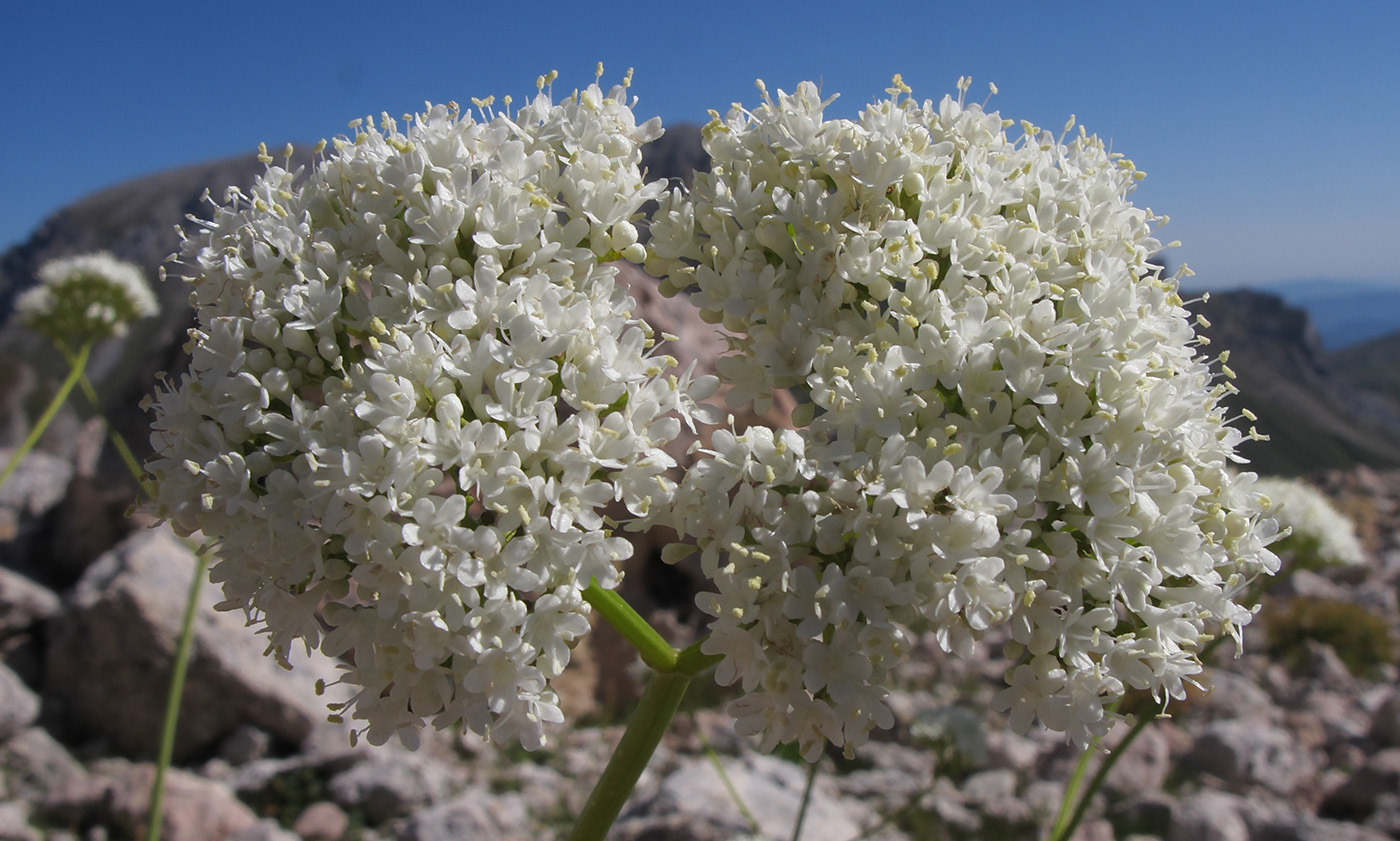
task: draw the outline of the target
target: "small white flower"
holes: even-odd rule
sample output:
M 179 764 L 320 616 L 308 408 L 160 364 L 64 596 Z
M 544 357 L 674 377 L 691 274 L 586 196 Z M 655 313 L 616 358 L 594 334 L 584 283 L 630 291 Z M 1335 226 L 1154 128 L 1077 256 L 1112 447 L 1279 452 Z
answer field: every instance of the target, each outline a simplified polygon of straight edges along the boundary
M 155 315 L 159 311 L 156 299 L 142 270 L 132 263 L 120 260 L 106 251 L 55 259 L 43 264 L 38 271 L 39 284 L 20 295 L 15 304 L 16 312 L 29 327 L 70 349 L 75 345 L 112 336 L 123 336 L 132 322 Z
M 1324 494 L 1301 480 L 1276 477 L 1263 477 L 1253 483 L 1253 490 L 1266 496 L 1272 512 L 1282 526 L 1291 530 L 1279 545 L 1296 553 L 1300 562 L 1312 562 L 1323 565 L 1355 565 L 1364 562 L 1364 553 L 1352 522 L 1338 510 Z

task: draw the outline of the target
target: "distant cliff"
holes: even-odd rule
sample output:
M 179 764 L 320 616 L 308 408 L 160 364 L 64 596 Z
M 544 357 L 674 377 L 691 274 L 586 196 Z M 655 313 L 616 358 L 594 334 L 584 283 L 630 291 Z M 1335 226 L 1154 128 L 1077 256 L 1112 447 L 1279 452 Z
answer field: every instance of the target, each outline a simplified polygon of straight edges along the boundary
M 1229 349 L 1229 366 L 1237 375 L 1238 396 L 1229 402 L 1234 409 L 1247 408 L 1258 416 L 1257 428 L 1271 438 L 1268 442 L 1250 442 L 1240 449 L 1258 472 L 1294 475 L 1361 464 L 1379 468 L 1400 466 L 1400 405 L 1363 386 L 1363 379 L 1338 375 L 1335 356 L 1325 355 L 1314 327 L 1305 311 L 1291 307 L 1275 295 L 1246 290 L 1212 293 L 1208 301 L 1192 305 L 1212 325 L 1202 332 L 1212 341 L 1205 349 L 1212 356 Z

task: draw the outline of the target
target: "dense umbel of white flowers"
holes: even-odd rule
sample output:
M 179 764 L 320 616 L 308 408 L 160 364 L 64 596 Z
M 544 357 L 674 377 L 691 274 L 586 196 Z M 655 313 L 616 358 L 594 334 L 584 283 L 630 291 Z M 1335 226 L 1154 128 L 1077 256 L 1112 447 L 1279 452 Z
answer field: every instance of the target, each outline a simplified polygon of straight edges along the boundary
M 852 748 L 892 720 L 886 701 L 891 675 L 918 629 L 930 628 L 945 649 L 966 656 L 990 626 L 1008 626 L 1012 664 L 996 703 L 1022 731 L 1035 719 L 1083 744 L 1109 727 L 1105 706 L 1132 687 L 1175 698 L 1201 669 L 1197 653 L 1213 634 L 1237 635 L 1252 613 L 1231 599 L 1278 561 L 1265 546 L 1273 532 L 1246 475 L 1227 470 L 1241 433 L 1224 424 L 1217 401 L 1230 387 L 1213 375 L 1171 281 L 1152 264 L 1154 218 L 1125 199 L 1140 173 L 1082 130 L 1067 143 L 1028 125 L 1014 141 L 1000 117 L 958 97 L 919 104 L 897 79 L 890 98 L 867 107 L 856 120 L 823 120 L 824 100 L 812 84 L 714 120 L 703 130 L 713 169 L 664 199 L 654 222 L 648 268 L 736 337 L 719 370 L 742 400 L 767 401 L 773 387 L 794 387 L 807 396 L 794 431 L 715 434 L 710 458 L 691 471 L 677 497 L 676 526 L 697 539 L 713 590 L 698 601 L 714 621 L 705 652 L 724 655 L 717 677 L 745 691 L 731 708 L 742 728 L 770 744 L 795 739 L 811 759 L 826 741 Z
M 545 87 L 514 116 L 479 101 L 480 121 L 449 106 L 431 106 L 400 130 L 395 121 L 357 123 L 305 177 L 271 164 L 247 194 L 236 192 L 182 248 L 198 314 L 189 372 L 154 394 L 154 461 L 161 511 L 178 530 L 217 538 L 212 579 L 223 586 L 224 608 L 246 610 L 281 656 L 298 640 L 353 659 L 342 680 L 356 686 L 352 709 L 377 744 L 396 732 L 409 739 L 425 721 L 538 747 L 546 724 L 562 718 L 551 682 L 570 660 L 570 644 L 589 630 L 583 587 L 615 587 L 631 545 L 615 533 L 603 507 L 620 500 L 636 518 L 667 504 L 675 484 L 662 474 L 675 463 L 663 451 L 713 384 L 662 373 L 674 360 L 651 353 L 652 336 L 604 260 L 643 257 L 633 220 L 658 189 L 643 185 L 639 146 L 661 132 L 657 119 L 637 126 L 622 85 L 606 93 L 595 84 L 556 104 Z
M 156 314 L 158 310 L 156 299 L 142 270 L 133 264 L 118 259 L 108 252 L 96 252 L 55 259 L 43 264 L 38 272 L 39 284 L 20 295 L 15 304 L 16 311 L 24 322 L 34 330 L 66 346 L 125 334 L 130 323 Z
M 1260 493 L 1265 494 L 1280 525 L 1290 529 L 1289 536 L 1279 545 L 1293 547 L 1322 565 L 1354 565 L 1364 562 L 1364 554 L 1352 521 L 1338 511 L 1322 492 L 1300 480 L 1277 477 L 1264 477 L 1257 481 L 1255 487 Z

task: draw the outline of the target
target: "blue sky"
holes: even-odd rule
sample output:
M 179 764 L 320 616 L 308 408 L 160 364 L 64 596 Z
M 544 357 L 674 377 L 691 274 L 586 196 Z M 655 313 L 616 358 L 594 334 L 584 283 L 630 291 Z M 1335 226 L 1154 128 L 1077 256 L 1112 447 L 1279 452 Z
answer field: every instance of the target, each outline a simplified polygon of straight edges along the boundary
M 789 91 L 802 79 L 820 80 L 825 92 L 842 94 L 830 114 L 850 117 L 901 72 L 918 97 L 941 98 L 962 74 L 974 77 L 972 96 L 980 99 L 991 81 L 1001 90 L 990 102 L 1003 116 L 1058 129 L 1071 114 L 1148 173 L 1134 200 L 1173 218 L 1161 236 L 1183 242 L 1170 259 L 1187 262 L 1207 285 L 1258 284 L 1294 278 L 1374 279 L 1400 286 L 1400 49 L 1400 2 L 1208 2 L 774 3 L 712 1 L 705 3 L 405 2 L 410 13 L 386 13 L 386 3 L 109 3 L 5 3 L 0 29 L 0 249 L 19 243 L 51 212 L 97 189 L 160 169 L 252 151 L 259 141 L 308 143 L 342 132 L 355 116 L 419 110 L 423 102 L 531 92 L 537 75 L 558 68 L 557 93 L 589 82 L 600 59 L 611 81 L 633 66 L 639 116 L 661 115 L 665 122 L 704 122 L 707 109 L 756 100 L 755 77 Z

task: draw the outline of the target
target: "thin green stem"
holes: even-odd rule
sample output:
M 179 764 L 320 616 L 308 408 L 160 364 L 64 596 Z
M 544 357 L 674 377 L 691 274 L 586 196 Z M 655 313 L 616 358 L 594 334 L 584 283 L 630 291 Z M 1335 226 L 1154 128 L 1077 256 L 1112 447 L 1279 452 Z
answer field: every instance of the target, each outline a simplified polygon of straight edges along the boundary
M 1096 771 L 1086 790 L 1084 796 L 1080 798 L 1072 815 L 1062 830 L 1058 828 L 1052 836 L 1052 841 L 1064 841 L 1070 837 L 1081 822 L 1087 811 L 1093 796 L 1101 787 L 1113 767 L 1140 733 L 1156 718 L 1156 714 L 1144 714 L 1138 716 L 1132 727 L 1115 749 L 1107 755 Z
M 1074 807 L 1080 802 L 1086 802 L 1092 797 L 1092 791 L 1083 797 L 1082 801 L 1078 799 L 1079 790 L 1084 781 L 1091 758 L 1096 752 L 1095 745 L 1091 744 L 1082 750 L 1074 771 L 1066 786 L 1059 809 L 1052 828 L 1051 841 L 1061 841 L 1068 836 L 1067 827 L 1073 814 L 1077 813 Z
M 75 386 L 84 375 L 84 371 L 91 351 L 91 343 L 86 343 L 71 359 L 71 369 L 68 375 L 20 447 L 13 452 L 0 474 L 0 487 L 6 482 L 18 467 L 19 463 L 36 445 Z
M 690 675 L 659 672 L 653 675 L 620 741 L 582 811 L 569 841 L 603 841 L 661 740 L 677 710 L 691 679 Z
M 1095 750 L 1093 746 L 1088 747 L 1082 752 L 1074 773 L 1066 788 L 1051 834 L 1051 841 L 1064 841 L 1069 838 L 1082 820 L 1092 799 L 1101 787 L 1108 774 L 1122 755 L 1149 724 L 1158 717 L 1158 713 L 1145 713 L 1140 715 L 1124 738 L 1110 751 L 1094 774 L 1081 796 L 1078 792 L 1091 757 Z M 1257 579 L 1250 588 L 1243 601 L 1255 605 L 1259 604 L 1266 592 L 1279 580 L 1278 576 Z M 1206 662 L 1216 649 L 1229 637 L 1217 636 L 1200 649 L 1199 659 L 1202 663 Z M 1115 703 L 1111 709 L 1116 710 L 1119 704 Z M 1075 807 L 1071 813 L 1071 803 Z
M 731 800 L 741 815 L 748 822 L 750 830 L 755 834 L 759 834 L 761 830 L 760 824 L 746 804 L 724 767 L 718 755 L 700 727 L 693 711 L 689 717 L 693 729 L 702 746 L 705 753 L 719 777 Z
M 185 608 L 181 633 L 174 660 L 166 705 L 157 765 L 149 803 L 146 841 L 159 841 L 162 821 L 164 778 L 172 760 L 180 705 L 194 637 L 194 622 L 198 609 L 201 586 L 206 573 L 208 559 L 206 553 L 202 551 L 196 554 L 197 561 Z
M 155 500 L 155 486 L 145 478 L 145 473 L 124 438 L 106 418 L 100 401 L 94 387 L 86 375 L 85 368 L 78 384 L 92 408 L 107 422 L 110 440 L 129 471 L 149 500 Z M 77 367 L 74 355 L 64 346 L 60 344 L 59 348 L 73 367 Z
M 798 813 L 794 825 L 791 841 L 799 841 L 801 832 L 810 803 L 811 796 L 819 766 L 816 761 L 810 763 Z
M 657 672 L 666 673 L 674 671 L 676 667 L 678 652 L 617 593 L 599 586 L 595 579 L 583 592 L 583 598 L 596 610 L 637 649 L 644 663 Z

